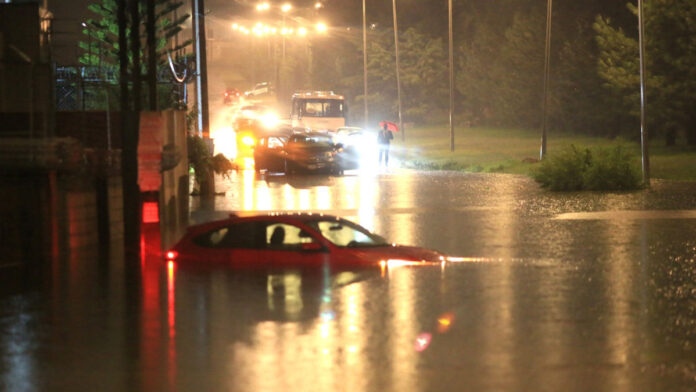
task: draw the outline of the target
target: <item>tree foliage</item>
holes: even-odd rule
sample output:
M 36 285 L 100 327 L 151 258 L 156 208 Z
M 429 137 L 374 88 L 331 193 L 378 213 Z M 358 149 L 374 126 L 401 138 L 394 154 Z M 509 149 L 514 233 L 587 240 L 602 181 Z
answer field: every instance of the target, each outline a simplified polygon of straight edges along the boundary
M 673 144 L 678 132 L 684 133 L 690 145 L 696 145 L 696 115 L 692 109 L 693 104 L 696 100 L 696 26 L 692 23 L 696 15 L 696 8 L 688 2 L 669 0 L 651 0 L 644 3 L 646 82 L 648 125 L 651 132 L 664 136 L 668 144 Z M 631 115 L 635 118 L 639 117 L 640 101 L 638 42 L 636 37 L 628 36 L 623 29 L 613 26 L 609 18 L 598 17 L 594 26 L 600 51 L 598 62 L 598 73 L 611 93 L 621 98 L 624 106 L 630 109 Z M 629 4 L 629 9 L 636 15 L 637 11 L 635 6 Z
M 117 5 L 116 0 L 100 0 L 99 2 L 90 4 L 87 8 L 98 17 L 87 20 L 82 32 L 87 39 L 78 43 L 83 52 L 78 61 L 82 64 L 90 66 L 102 66 L 118 70 L 118 52 L 119 48 L 118 37 Z M 184 5 L 184 1 L 166 0 L 155 0 L 156 14 L 156 30 L 157 40 L 156 44 L 158 64 L 165 64 L 167 52 L 178 52 L 193 43 L 190 39 L 176 45 L 172 44 L 173 37 L 182 30 L 182 25 L 191 15 L 184 13 L 177 15 L 177 11 Z M 144 27 L 139 33 L 142 38 L 141 58 L 147 51 Z M 146 19 L 146 8 L 144 4 L 140 3 L 141 21 Z M 130 63 L 132 68 L 132 55 L 129 55 Z M 127 35 L 131 34 L 129 29 Z

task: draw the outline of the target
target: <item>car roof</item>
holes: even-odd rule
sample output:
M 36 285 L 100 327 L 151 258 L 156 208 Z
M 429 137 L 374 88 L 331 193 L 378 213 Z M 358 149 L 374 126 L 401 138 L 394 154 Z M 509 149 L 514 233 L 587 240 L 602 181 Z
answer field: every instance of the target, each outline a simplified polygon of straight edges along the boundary
M 295 132 L 291 135 L 294 136 L 300 136 L 319 137 L 326 137 L 331 138 L 332 136 L 331 134 L 324 132 L 311 131 L 309 132 Z
M 279 212 L 280 213 L 257 214 L 254 213 L 247 215 L 240 216 L 232 213 L 229 218 L 207 222 L 187 227 L 187 233 L 195 235 L 233 223 L 252 222 L 267 222 L 290 223 L 303 223 L 316 220 L 334 220 L 342 222 L 346 220 L 337 216 L 319 213 L 301 213 Z

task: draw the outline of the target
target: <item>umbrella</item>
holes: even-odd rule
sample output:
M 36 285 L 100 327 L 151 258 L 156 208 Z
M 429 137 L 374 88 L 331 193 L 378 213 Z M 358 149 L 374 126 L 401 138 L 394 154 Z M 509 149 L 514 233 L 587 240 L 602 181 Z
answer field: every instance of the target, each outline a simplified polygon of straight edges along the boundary
M 383 129 L 386 123 L 387 126 L 387 129 L 393 132 L 399 132 L 399 128 L 397 124 L 392 122 L 387 121 L 383 121 L 379 123 L 380 128 Z

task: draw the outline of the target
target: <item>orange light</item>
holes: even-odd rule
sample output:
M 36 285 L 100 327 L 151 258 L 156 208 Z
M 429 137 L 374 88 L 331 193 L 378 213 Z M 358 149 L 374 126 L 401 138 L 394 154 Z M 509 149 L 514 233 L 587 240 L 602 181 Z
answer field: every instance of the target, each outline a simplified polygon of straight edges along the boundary
M 173 261 L 174 260 L 178 257 L 178 252 L 176 251 L 167 251 L 166 254 L 166 259 L 169 260 Z
M 454 314 L 450 312 L 441 315 L 438 319 L 438 325 L 437 329 L 439 333 L 443 333 L 448 331 L 452 324 L 454 320 Z

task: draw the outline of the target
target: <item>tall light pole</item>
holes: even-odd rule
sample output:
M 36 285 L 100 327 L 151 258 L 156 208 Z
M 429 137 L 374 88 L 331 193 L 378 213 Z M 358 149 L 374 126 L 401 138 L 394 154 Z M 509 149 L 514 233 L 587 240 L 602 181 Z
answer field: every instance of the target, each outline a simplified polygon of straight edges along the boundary
M 548 91 L 550 68 L 550 48 L 551 42 L 552 8 L 552 0 L 548 0 L 547 5 L 546 30 L 545 53 L 544 78 L 543 85 L 542 112 L 542 136 L 540 152 L 540 159 L 542 160 L 546 157 L 547 143 L 547 111 Z
M 362 0 L 363 31 L 363 71 L 364 75 L 363 79 L 364 83 L 364 128 L 367 129 L 369 125 L 368 99 L 368 95 L 367 64 L 367 41 L 366 18 L 366 0 Z
M 449 102 L 450 106 L 449 111 L 450 139 L 450 149 L 453 153 L 455 149 L 454 140 L 454 123 L 453 119 L 454 101 L 454 71 L 453 48 L 453 13 L 452 0 L 448 0 L 448 9 L 449 31 L 449 81 L 450 89 Z
M 643 177 L 643 181 L 646 186 L 650 186 L 650 170 L 648 148 L 648 134 L 645 125 L 645 108 L 646 104 L 645 89 L 645 60 L 644 56 L 645 46 L 643 4 L 643 0 L 638 0 L 638 12 L 639 34 L 639 50 L 640 72 L 640 89 L 641 111 L 640 121 L 641 133 L 642 167 Z
M 201 137 L 207 139 L 209 138 L 208 92 L 207 69 L 206 39 L 205 30 L 205 11 L 204 0 L 192 0 L 194 32 L 194 40 L 196 55 L 197 93 L 198 127 L 198 132 Z
M 402 113 L 401 91 L 400 76 L 400 62 L 399 51 L 398 30 L 396 0 L 392 0 L 393 10 L 393 21 L 394 31 L 395 51 L 396 71 L 397 91 L 397 99 L 398 113 L 399 129 L 402 135 L 402 140 L 405 140 L 405 130 L 403 126 Z

